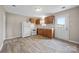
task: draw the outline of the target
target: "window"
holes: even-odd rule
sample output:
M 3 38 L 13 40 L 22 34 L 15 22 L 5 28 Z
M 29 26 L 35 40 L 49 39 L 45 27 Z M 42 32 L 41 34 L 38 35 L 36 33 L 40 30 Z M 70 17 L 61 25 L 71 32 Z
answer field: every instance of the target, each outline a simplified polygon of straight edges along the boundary
M 65 25 L 65 17 L 59 17 L 57 20 L 57 24 L 60 25 Z
M 43 18 L 40 22 L 40 23 L 42 26 L 46 26 L 45 21 Z

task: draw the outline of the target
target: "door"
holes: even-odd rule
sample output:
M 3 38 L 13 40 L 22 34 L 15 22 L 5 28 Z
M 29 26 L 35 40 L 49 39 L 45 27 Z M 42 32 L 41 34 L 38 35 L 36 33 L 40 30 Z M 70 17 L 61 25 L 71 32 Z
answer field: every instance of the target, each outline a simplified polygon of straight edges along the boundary
M 2 12 L 0 12 L 0 50 L 2 47 L 2 45 L 5 38 L 5 14 Z
M 67 15 L 64 15 L 56 16 L 55 29 L 55 37 L 59 38 L 60 39 L 69 40 L 69 15 L 65 14 Z
M 0 43 L 1 43 L 1 40 L 3 39 L 3 20 L 2 20 L 2 15 L 0 11 Z M 1 45 L 1 44 L 0 44 Z

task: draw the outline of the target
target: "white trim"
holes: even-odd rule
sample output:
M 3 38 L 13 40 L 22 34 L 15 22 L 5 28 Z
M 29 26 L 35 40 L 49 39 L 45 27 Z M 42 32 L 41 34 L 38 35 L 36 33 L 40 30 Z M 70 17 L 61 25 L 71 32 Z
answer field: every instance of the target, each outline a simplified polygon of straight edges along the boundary
M 3 46 L 3 41 L 0 47 L 0 51 L 1 51 Z
M 22 37 L 20 36 L 11 36 L 13 37 L 8 37 L 5 39 L 14 39 L 12 38 Z
M 64 41 L 73 42 L 71 43 L 79 44 L 79 42 L 74 41 L 70 40 L 60 39 L 56 37 L 55 38 L 55 39 L 64 40 Z
M 55 37 L 60 37 L 58 38 L 65 39 L 65 37 L 68 41 L 70 38 L 70 32 L 69 23 L 70 21 L 69 16 L 70 18 L 69 14 L 57 14 L 59 15 L 55 15 L 56 20 L 55 20 Z M 65 35 L 63 36 L 59 36 L 59 34 L 57 31 L 56 33 L 56 30 L 59 30 L 60 26 L 59 28 L 57 24 L 57 19 L 61 17 L 65 17 L 66 18 L 65 23 L 66 21 L 65 26 L 64 30 L 63 28 Z M 58 35 L 56 34 L 57 33 L 58 33 Z M 60 33 L 60 34 L 61 34 L 62 33 Z
M 68 41 L 76 44 L 79 44 L 79 42 L 74 41 L 70 40 L 66 40 Z

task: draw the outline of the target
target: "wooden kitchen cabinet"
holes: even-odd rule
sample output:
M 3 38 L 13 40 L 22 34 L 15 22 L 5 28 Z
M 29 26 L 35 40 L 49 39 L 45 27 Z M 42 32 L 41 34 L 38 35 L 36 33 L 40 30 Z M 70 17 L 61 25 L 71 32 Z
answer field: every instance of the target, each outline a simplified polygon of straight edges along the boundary
M 48 24 L 54 24 L 55 18 L 54 16 L 48 16 L 44 18 L 44 19 L 45 22 L 43 23 Z M 40 18 L 36 17 L 32 17 L 32 19 L 31 17 L 29 21 L 34 24 L 39 25 L 40 23 Z
M 48 16 L 46 17 L 45 18 L 45 24 L 53 24 L 55 19 L 55 17 L 53 16 Z
M 41 29 L 37 29 L 37 34 L 39 35 L 43 35 L 43 32 L 45 32 Z
M 40 19 L 38 18 L 30 18 L 29 22 L 30 21 L 32 23 L 37 25 L 40 24 Z
M 37 25 L 40 24 L 40 19 L 37 19 L 36 22 Z
M 50 29 L 46 29 L 38 28 L 37 31 L 37 35 L 41 35 L 49 38 L 53 38 L 54 36 L 54 30 Z

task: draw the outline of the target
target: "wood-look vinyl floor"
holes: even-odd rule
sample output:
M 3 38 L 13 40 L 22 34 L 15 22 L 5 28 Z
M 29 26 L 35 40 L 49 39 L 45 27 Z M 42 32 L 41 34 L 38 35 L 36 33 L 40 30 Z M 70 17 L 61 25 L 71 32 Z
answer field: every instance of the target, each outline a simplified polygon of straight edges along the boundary
M 56 39 L 52 39 L 54 38 L 50 39 L 40 36 L 30 36 L 32 37 L 22 38 L 18 38 L 5 40 L 3 44 L 3 49 L 2 47 L 1 53 L 78 53 L 79 52 L 79 48 L 78 45 L 71 43 Z

